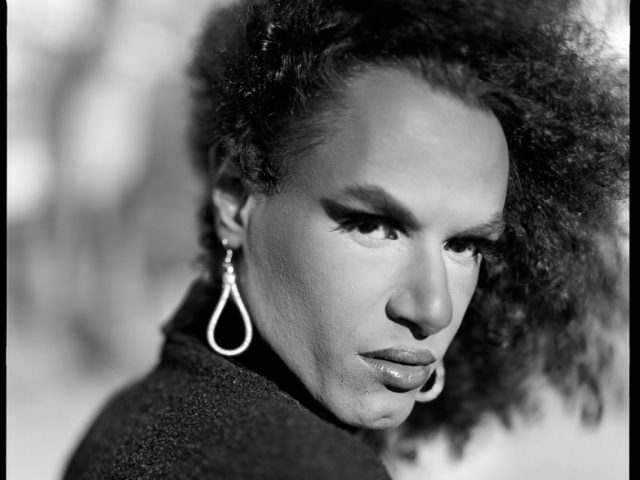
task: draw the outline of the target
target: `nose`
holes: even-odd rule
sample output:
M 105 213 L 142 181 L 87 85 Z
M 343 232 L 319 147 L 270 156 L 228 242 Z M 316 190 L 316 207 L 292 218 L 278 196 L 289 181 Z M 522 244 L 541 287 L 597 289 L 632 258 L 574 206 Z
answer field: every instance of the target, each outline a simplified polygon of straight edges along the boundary
M 433 335 L 448 326 L 452 319 L 452 312 L 453 308 L 445 264 L 440 251 L 432 253 L 427 259 L 423 254 L 418 261 L 412 261 L 400 274 L 399 287 L 391 294 L 386 307 L 388 317 L 396 322 L 406 324 L 416 336 L 424 338 Z

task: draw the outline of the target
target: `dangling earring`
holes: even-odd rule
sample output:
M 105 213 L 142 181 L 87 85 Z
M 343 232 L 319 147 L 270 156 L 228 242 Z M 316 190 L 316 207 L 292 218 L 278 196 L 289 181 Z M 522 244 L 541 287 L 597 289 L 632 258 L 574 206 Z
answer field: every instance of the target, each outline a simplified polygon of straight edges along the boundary
M 442 391 L 444 387 L 445 377 L 445 370 L 443 362 L 440 362 L 437 366 L 433 373 L 432 372 L 432 377 L 435 376 L 434 380 L 430 388 L 423 390 L 426 387 L 423 387 L 418 393 L 416 397 L 416 402 L 429 402 L 435 399 L 439 396 Z M 432 378 L 430 378 L 427 382 Z
M 227 239 L 223 239 L 222 243 L 226 250 L 226 255 L 222 265 L 223 270 L 222 279 L 222 294 L 215 308 L 207 328 L 207 340 L 212 349 L 224 356 L 234 356 L 243 353 L 248 347 L 252 339 L 252 326 L 250 318 L 240 295 L 236 282 L 236 277 L 232 263 L 233 249 L 226 248 L 228 244 Z M 214 333 L 221 314 L 226 304 L 230 294 L 241 315 L 244 325 L 245 333 L 245 337 L 241 345 L 233 349 L 225 349 L 219 346 L 215 339 Z

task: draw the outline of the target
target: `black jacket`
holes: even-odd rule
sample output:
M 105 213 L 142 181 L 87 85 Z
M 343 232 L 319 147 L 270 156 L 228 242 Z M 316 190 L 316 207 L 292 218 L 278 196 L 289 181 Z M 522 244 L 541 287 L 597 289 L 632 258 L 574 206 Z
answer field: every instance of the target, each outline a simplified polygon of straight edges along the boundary
M 206 345 L 205 334 L 206 325 L 217 300 L 218 291 L 206 282 L 198 281 L 192 287 L 183 304 L 165 330 L 166 338 L 159 365 L 142 380 L 120 392 L 108 402 L 71 458 L 64 479 L 263 479 L 390 479 L 376 454 L 352 432 L 314 402 L 284 366 L 256 335 L 248 352 L 233 359 L 218 356 Z

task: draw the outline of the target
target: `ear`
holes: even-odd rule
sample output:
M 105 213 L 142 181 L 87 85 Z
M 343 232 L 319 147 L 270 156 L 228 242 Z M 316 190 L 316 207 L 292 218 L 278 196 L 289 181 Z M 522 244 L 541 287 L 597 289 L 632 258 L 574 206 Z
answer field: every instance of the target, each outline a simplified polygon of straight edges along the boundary
M 235 153 L 225 141 L 221 141 L 209 151 L 209 163 L 213 177 L 212 188 L 212 199 L 215 216 L 215 229 L 219 239 L 227 239 L 230 248 L 237 249 L 242 246 L 252 202 L 250 200 L 250 193 L 241 178 L 240 172 L 235 163 Z

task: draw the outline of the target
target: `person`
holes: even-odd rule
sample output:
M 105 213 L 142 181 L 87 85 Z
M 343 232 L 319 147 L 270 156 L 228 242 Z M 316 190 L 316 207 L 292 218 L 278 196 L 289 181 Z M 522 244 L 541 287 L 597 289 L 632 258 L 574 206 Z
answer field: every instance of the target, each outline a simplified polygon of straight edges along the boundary
M 606 314 L 617 299 L 616 215 L 618 202 L 625 197 L 628 148 L 624 72 L 600 49 L 600 35 L 576 13 L 575 1 L 426 0 L 283 0 L 240 2 L 215 12 L 205 24 L 189 69 L 193 90 L 190 141 L 203 192 L 200 216 L 203 272 L 165 328 L 166 339 L 158 366 L 143 379 L 112 397 L 70 459 L 65 479 L 116 478 L 390 478 L 379 456 L 390 431 L 413 437 L 444 430 L 460 449 L 483 417 L 495 414 L 507 423 L 513 414 L 525 410 L 533 394 L 527 379 L 542 373 L 567 397 L 588 390 L 584 417 L 596 421 L 602 409 L 601 378 L 607 355 L 604 347 L 591 353 L 593 325 L 606 325 Z

